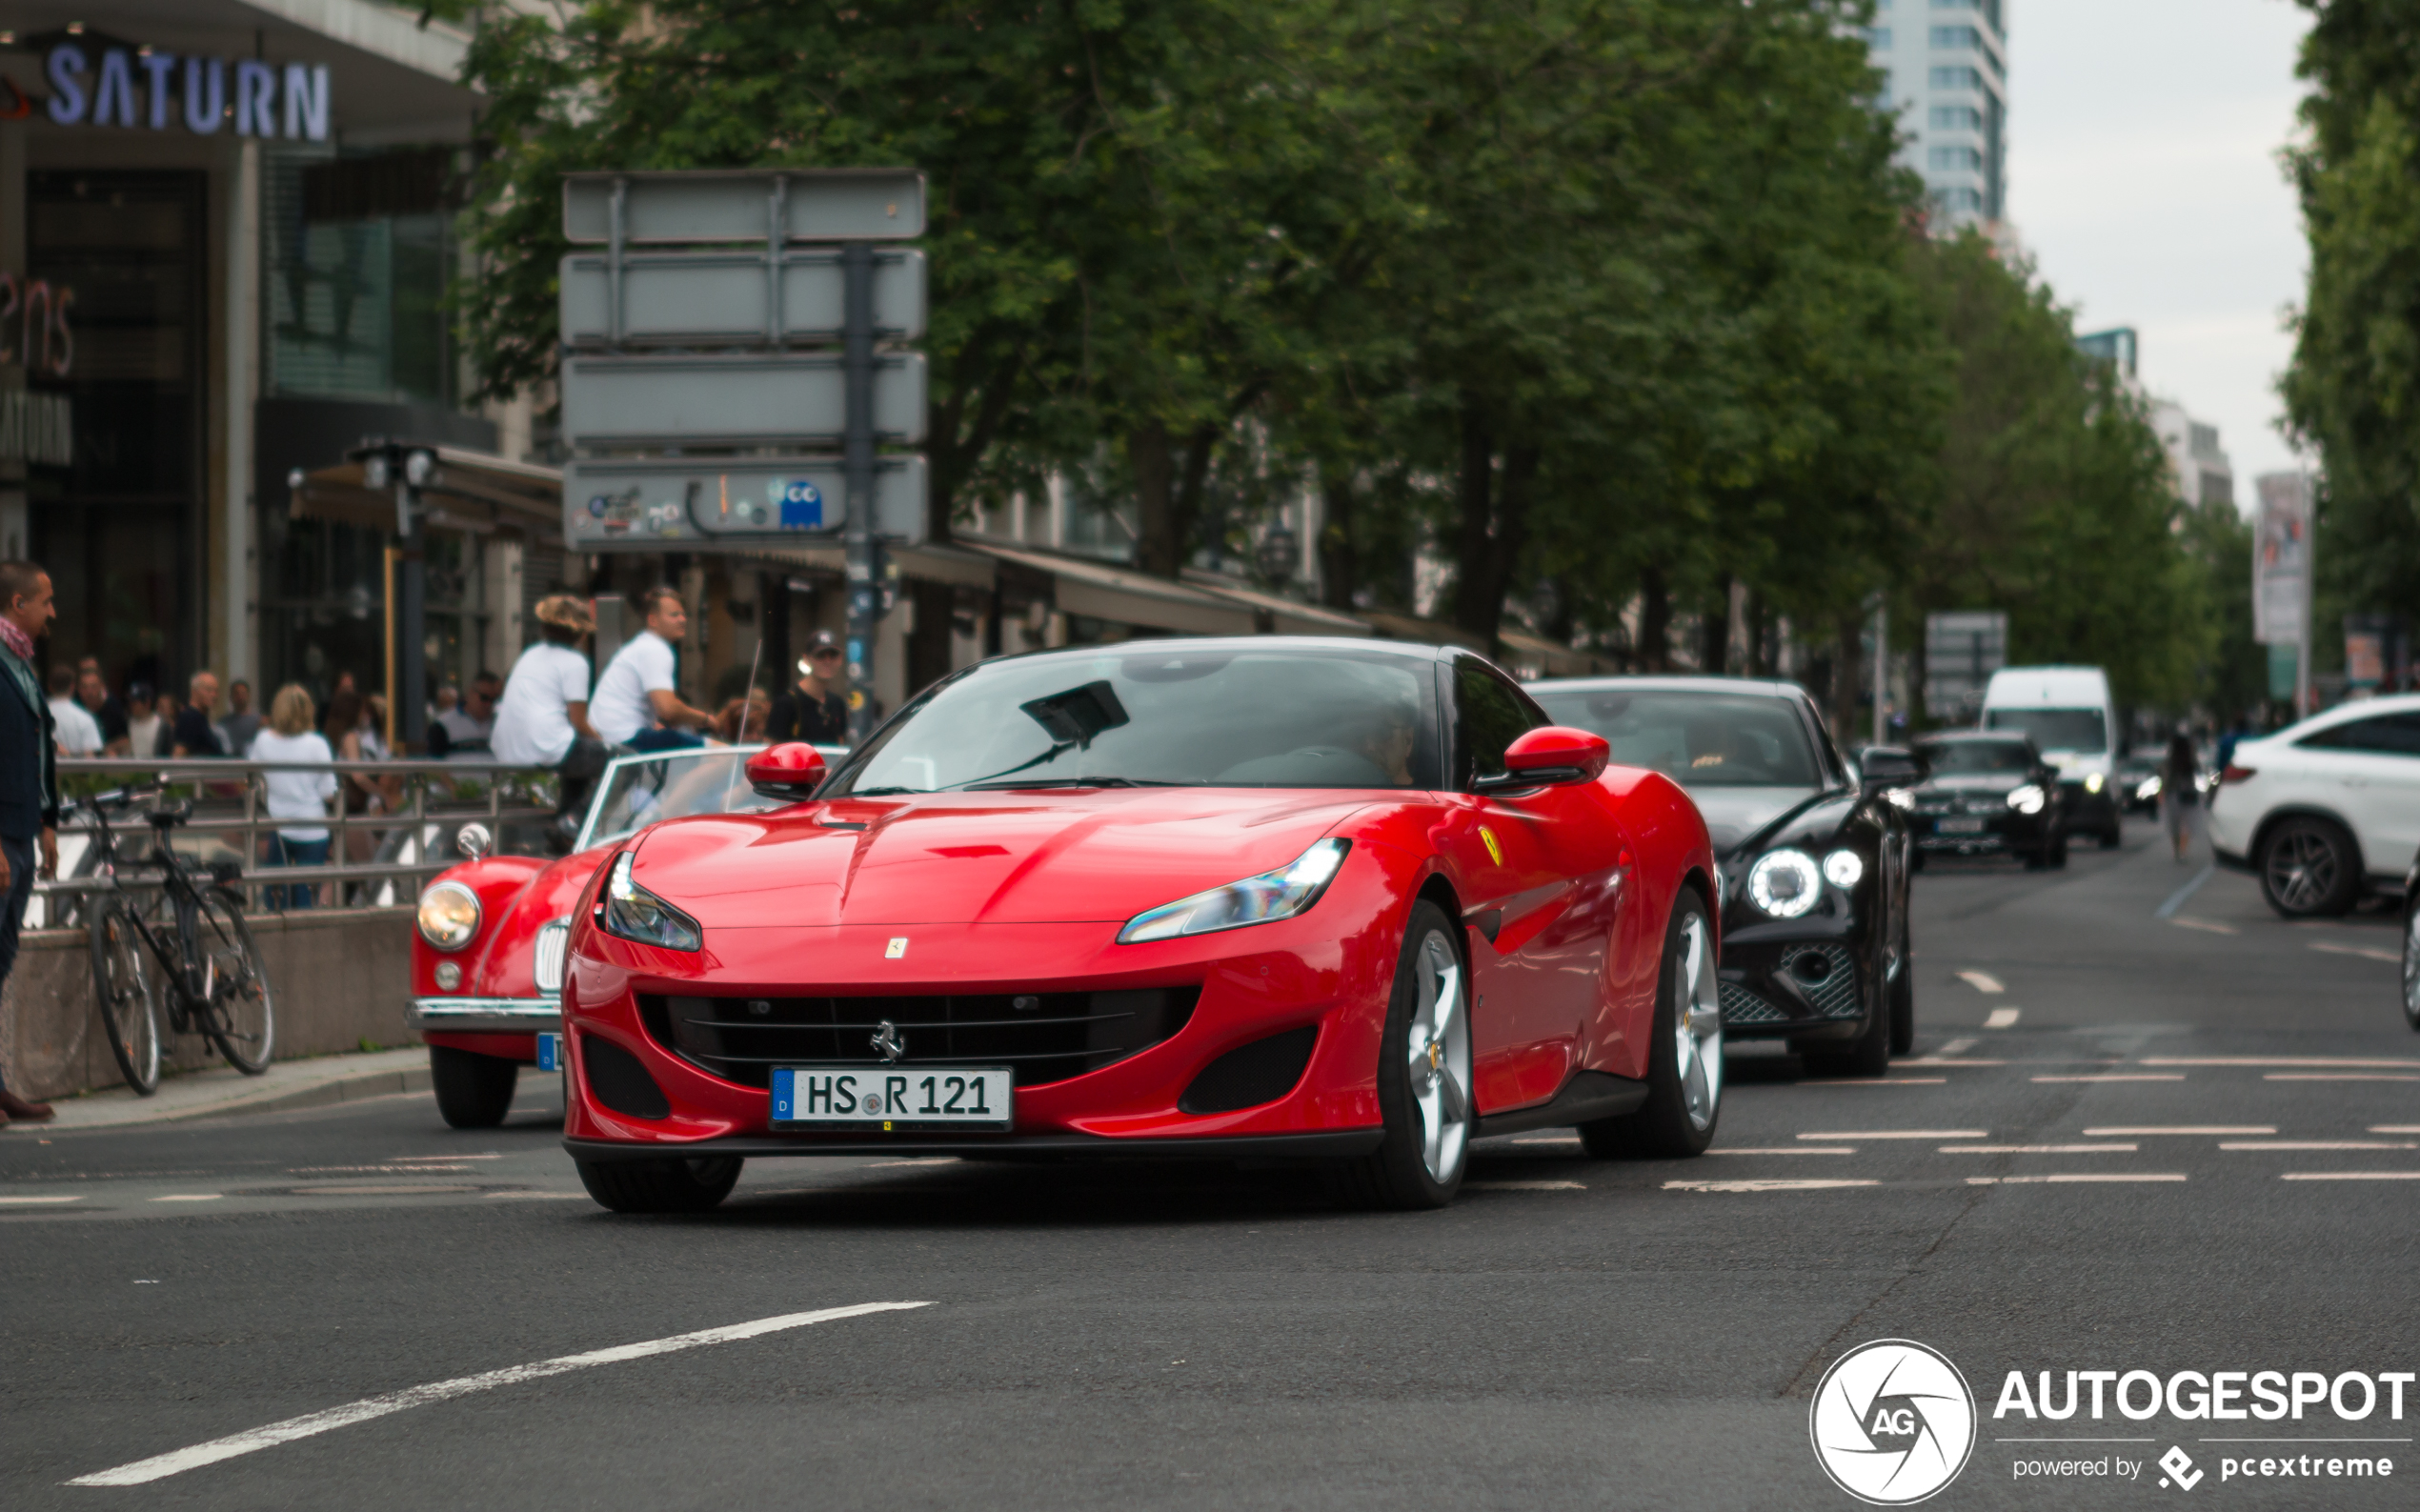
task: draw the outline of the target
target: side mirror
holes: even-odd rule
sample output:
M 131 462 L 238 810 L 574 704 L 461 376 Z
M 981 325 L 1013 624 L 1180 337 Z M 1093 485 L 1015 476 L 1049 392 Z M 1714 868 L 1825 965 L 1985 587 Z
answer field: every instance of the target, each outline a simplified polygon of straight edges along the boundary
M 1878 746 L 1868 748 L 1862 754 L 1859 764 L 1864 786 L 1868 792 L 1921 784 L 1928 776 L 1928 768 L 1913 752 L 1905 748 Z
M 751 787 L 759 796 L 784 802 L 798 801 L 810 798 L 828 774 L 823 756 L 810 743 L 791 742 L 772 746 L 748 757 L 744 772 Z
M 1481 778 L 1473 787 L 1481 793 L 1592 782 L 1603 774 L 1611 759 L 1608 740 L 1591 732 L 1566 727 L 1547 726 L 1525 732 L 1505 750 L 1503 776 Z

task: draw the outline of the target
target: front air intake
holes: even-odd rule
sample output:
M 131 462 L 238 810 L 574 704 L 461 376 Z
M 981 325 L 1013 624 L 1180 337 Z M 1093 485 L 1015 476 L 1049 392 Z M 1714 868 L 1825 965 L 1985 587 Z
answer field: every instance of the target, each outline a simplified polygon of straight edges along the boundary
M 1301 1078 L 1317 1040 L 1317 1026 L 1308 1025 L 1247 1043 L 1218 1058 L 1199 1073 L 1179 1100 L 1180 1111 L 1195 1115 L 1230 1112 L 1276 1101 L 1290 1093 Z
M 666 1095 L 634 1054 L 609 1039 L 584 1034 L 578 1037 L 579 1054 L 588 1090 L 605 1108 L 631 1118 L 661 1120 L 672 1112 Z

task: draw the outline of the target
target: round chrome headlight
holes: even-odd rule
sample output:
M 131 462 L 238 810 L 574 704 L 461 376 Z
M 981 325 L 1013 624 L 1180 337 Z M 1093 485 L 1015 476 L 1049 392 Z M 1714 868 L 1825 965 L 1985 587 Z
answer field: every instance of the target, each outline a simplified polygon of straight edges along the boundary
M 1845 891 L 1854 888 L 1863 876 L 1864 864 L 1862 857 L 1853 850 L 1840 849 L 1832 852 L 1825 857 L 1823 865 L 1824 876 L 1836 886 Z
M 441 881 L 430 887 L 421 897 L 417 911 L 417 927 L 423 938 L 434 948 L 446 951 L 457 950 L 474 938 L 481 921 L 481 908 L 477 897 L 460 882 Z
M 1747 880 L 1748 897 L 1761 911 L 1779 918 L 1796 918 L 1810 911 L 1819 899 L 1821 879 L 1815 860 L 1804 852 L 1789 848 L 1765 855 L 1750 869 Z

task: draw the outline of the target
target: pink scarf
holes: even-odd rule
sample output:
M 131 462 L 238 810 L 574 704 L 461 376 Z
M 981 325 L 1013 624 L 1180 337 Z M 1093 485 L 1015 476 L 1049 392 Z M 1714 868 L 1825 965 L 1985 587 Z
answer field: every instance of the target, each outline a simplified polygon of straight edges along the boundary
M 30 667 L 35 655 L 34 641 L 12 620 L 0 615 L 0 642 Z

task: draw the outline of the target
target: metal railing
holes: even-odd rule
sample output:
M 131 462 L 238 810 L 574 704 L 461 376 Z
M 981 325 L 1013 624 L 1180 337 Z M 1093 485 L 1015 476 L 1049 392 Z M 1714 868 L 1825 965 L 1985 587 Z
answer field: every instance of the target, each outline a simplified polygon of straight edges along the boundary
M 413 759 L 281 763 L 221 759 L 61 758 L 58 769 L 63 800 L 117 788 L 161 782 L 193 804 L 191 817 L 166 833 L 172 850 L 201 863 L 231 859 L 240 864 L 248 912 L 280 912 L 292 888 L 307 885 L 323 890 L 324 906 L 383 906 L 414 902 L 424 880 L 466 859 L 454 842 L 464 823 L 485 824 L 494 850 L 551 855 L 556 777 L 550 772 L 486 761 Z M 89 813 L 78 811 L 59 831 L 59 877 L 36 882 L 26 928 L 61 927 L 76 923 L 78 899 L 89 893 L 157 886 L 156 873 L 144 864 L 152 852 L 152 833 L 142 801 L 108 813 L 119 869 L 105 876 Z M 324 818 L 268 815 L 265 777 L 272 773 L 332 774 L 339 788 Z M 269 837 L 283 829 L 326 829 L 331 843 L 327 864 L 272 865 Z M 362 813 L 345 813 L 355 791 L 368 802 Z

